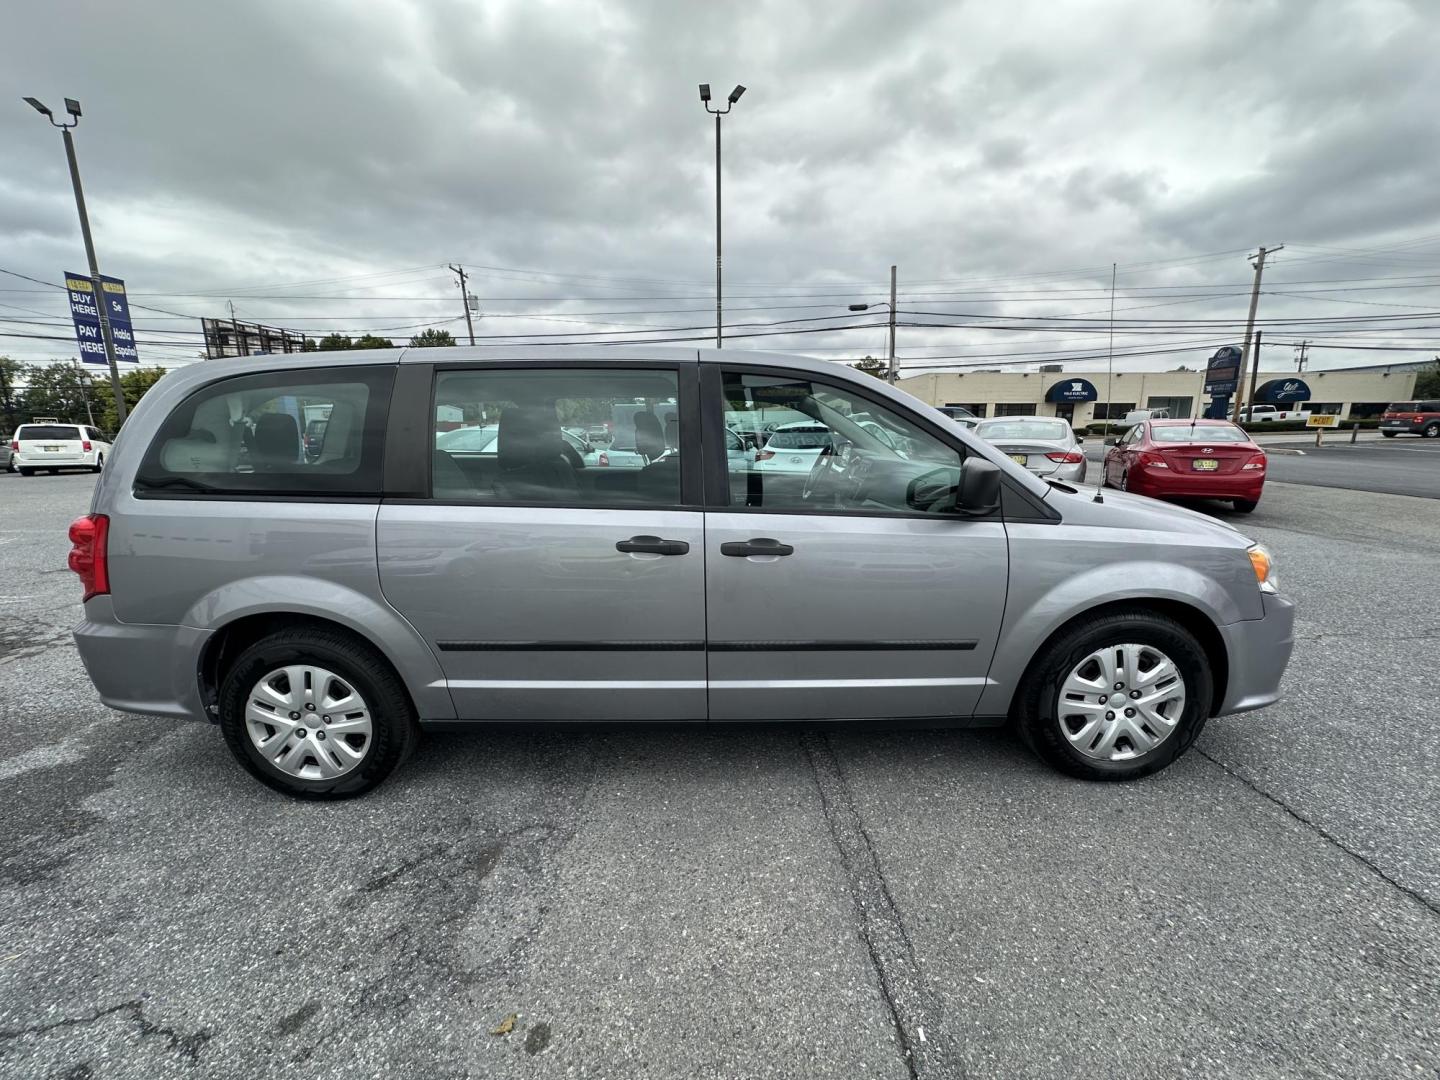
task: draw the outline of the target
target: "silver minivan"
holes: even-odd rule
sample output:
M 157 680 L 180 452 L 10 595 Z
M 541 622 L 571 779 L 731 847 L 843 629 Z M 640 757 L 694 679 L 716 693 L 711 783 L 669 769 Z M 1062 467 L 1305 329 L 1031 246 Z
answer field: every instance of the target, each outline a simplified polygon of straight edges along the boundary
M 371 789 L 402 762 L 427 724 L 859 721 L 878 726 L 1013 726 L 1042 759 L 1075 776 L 1108 781 L 1155 773 L 1187 750 L 1209 717 L 1273 703 L 1292 647 L 1293 605 L 1279 592 L 1269 553 L 1224 523 L 1141 497 L 1045 481 L 908 394 L 840 364 L 759 352 L 571 346 L 519 350 L 417 349 L 217 360 L 172 371 L 142 399 L 118 438 L 87 515 L 72 524 L 70 564 L 84 582 L 84 618 L 74 636 L 101 699 L 118 710 L 216 722 L 239 763 L 271 787 L 305 798 L 338 798 Z M 755 430 L 798 413 L 832 434 L 804 472 L 772 471 L 729 449 L 728 422 Z M 609 422 L 617 405 L 631 406 L 643 468 L 593 468 L 565 453 L 562 430 Z M 497 427 L 495 454 L 449 454 L 442 436 L 457 425 Z

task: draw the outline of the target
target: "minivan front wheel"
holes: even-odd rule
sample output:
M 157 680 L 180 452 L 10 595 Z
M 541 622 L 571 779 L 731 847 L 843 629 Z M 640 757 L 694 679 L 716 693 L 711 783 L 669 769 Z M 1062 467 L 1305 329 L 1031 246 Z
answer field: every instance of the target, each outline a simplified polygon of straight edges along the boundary
M 361 794 L 382 782 L 408 755 L 416 740 L 417 722 L 404 688 L 386 661 L 367 645 L 344 634 L 317 628 L 281 631 L 265 637 L 242 652 L 223 679 L 219 699 L 221 729 L 233 754 L 248 771 L 274 789 L 306 799 L 337 799 Z
M 1200 644 L 1184 626 L 1167 616 L 1140 609 L 1106 614 L 1079 621 L 1050 642 L 1033 662 L 1017 702 L 1016 722 L 1027 744 L 1046 762 L 1070 775 L 1093 780 L 1124 780 L 1160 771 L 1185 752 L 1198 736 L 1211 710 L 1212 682 L 1209 660 Z

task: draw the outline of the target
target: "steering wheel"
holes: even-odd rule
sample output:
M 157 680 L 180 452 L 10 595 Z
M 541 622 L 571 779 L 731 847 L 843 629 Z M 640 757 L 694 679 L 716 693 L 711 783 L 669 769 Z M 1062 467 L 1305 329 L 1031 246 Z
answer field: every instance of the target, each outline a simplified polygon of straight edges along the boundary
M 802 501 L 809 502 L 817 495 L 833 487 L 832 477 L 837 469 L 833 445 L 825 445 L 821 450 L 802 488 Z

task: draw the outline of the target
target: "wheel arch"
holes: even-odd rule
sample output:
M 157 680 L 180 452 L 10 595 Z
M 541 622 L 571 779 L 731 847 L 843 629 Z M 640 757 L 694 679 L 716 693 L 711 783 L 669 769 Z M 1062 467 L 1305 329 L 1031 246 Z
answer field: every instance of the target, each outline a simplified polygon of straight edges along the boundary
M 1012 715 L 1023 691 L 1032 676 L 1035 664 L 1053 642 L 1069 631 L 1078 623 L 1124 611 L 1146 611 L 1167 616 L 1179 623 L 1196 638 L 1210 660 L 1212 695 L 1209 716 L 1216 716 L 1225 699 L 1230 673 L 1229 655 L 1223 636 L 1208 614 L 1196 606 L 1172 598 L 1145 597 L 1112 600 L 1075 613 L 1051 631 L 1032 653 L 1020 678 L 1011 689 L 1006 715 Z

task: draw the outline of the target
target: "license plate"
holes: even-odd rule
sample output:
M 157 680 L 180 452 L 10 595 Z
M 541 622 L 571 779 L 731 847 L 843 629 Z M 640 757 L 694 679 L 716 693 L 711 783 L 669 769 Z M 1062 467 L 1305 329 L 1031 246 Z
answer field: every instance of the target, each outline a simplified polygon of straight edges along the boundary
M 1192 462 L 1192 469 L 1196 471 L 1214 471 L 1218 469 L 1218 459 L 1194 459 Z
M 1009 454 L 1012 460 L 1021 465 L 1025 465 L 1028 459 L 1027 455 L 1023 454 Z
M 60 452 L 63 448 L 57 445 L 43 445 L 42 450 L 46 452 Z

